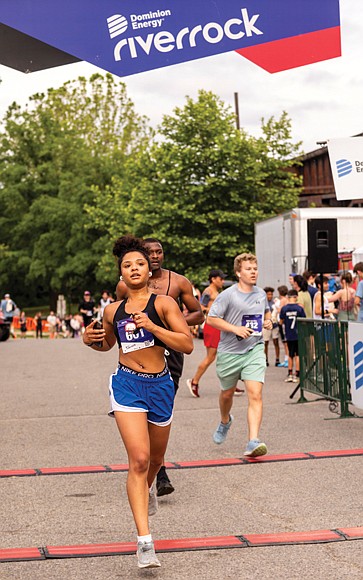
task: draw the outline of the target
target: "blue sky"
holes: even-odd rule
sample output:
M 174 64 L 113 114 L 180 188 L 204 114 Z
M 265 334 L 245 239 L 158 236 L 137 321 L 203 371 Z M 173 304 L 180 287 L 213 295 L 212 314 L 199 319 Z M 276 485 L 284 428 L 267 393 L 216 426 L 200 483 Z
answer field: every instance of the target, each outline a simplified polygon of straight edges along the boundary
M 341 0 L 342 39 L 343 57 L 272 75 L 234 53 L 230 53 L 128 77 L 121 79 L 126 83 L 129 97 L 133 100 L 139 113 L 147 116 L 153 126 L 157 126 L 164 114 L 170 114 L 176 106 L 183 106 L 186 94 L 194 98 L 200 89 L 211 90 L 233 107 L 234 103 L 234 93 L 238 92 L 241 125 L 251 134 L 259 135 L 261 117 L 279 116 L 285 109 L 292 120 L 293 138 L 303 142 L 303 148 L 307 152 L 317 148 L 316 142 L 334 138 L 347 137 L 363 131 L 363 0 Z M 56 88 L 68 80 L 102 71 L 86 63 L 78 63 L 26 75 L 0 65 L 0 116 L 4 115 L 7 107 L 14 101 L 24 105 L 31 94 L 45 91 L 51 87 Z

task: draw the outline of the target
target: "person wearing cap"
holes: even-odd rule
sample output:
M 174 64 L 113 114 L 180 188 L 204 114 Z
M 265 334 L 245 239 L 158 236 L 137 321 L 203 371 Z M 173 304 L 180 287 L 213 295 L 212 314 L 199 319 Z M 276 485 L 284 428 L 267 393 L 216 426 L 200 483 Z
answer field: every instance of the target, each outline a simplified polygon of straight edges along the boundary
M 10 331 L 13 338 L 16 338 L 15 332 L 13 332 L 12 327 L 13 319 L 16 312 L 17 306 L 13 300 L 11 299 L 10 294 L 4 294 L 4 298 L 1 302 L 0 307 L 2 311 L 5 321 L 10 323 Z
M 192 379 L 187 379 L 186 383 L 192 396 L 196 398 L 200 398 L 199 391 L 199 381 L 208 368 L 214 361 L 216 357 L 218 344 L 220 339 L 220 331 L 206 323 L 205 322 L 203 330 L 203 340 L 207 352 L 206 356 L 199 365 Z M 203 292 L 200 300 L 203 312 L 206 318 L 214 301 L 223 287 L 226 276 L 221 269 L 212 269 L 209 274 L 209 285 Z
M 206 322 L 221 332 L 221 337 L 218 347 L 216 368 L 221 387 L 219 401 L 221 420 L 213 436 L 213 441 L 217 444 L 224 443 L 234 418 L 230 413 L 233 403 L 233 397 L 236 384 L 238 380 L 244 380 L 248 399 L 247 419 L 248 429 L 248 441 L 244 455 L 254 457 L 265 455 L 268 447 L 259 439 L 259 432 L 262 420 L 263 409 L 262 392 L 265 379 L 266 361 L 264 352 L 263 329 L 272 330 L 271 314 L 265 291 L 256 286 L 258 274 L 257 259 L 255 255 L 248 253 L 237 255 L 234 261 L 234 269 L 238 282 L 220 294 L 213 303 Z
M 80 303 L 78 309 L 83 318 L 84 327 L 86 328 L 91 322 L 93 318 L 95 309 L 95 301 L 93 300 L 89 291 L 84 291 L 83 299 Z

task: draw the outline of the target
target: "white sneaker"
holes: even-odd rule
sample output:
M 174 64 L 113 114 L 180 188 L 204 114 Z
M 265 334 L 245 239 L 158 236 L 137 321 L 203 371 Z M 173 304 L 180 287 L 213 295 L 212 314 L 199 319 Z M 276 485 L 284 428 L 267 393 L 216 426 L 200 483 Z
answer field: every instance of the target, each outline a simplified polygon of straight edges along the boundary
M 148 515 L 150 516 L 155 515 L 158 510 L 158 503 L 155 484 L 154 482 L 149 490 L 149 494 Z
M 288 375 L 288 376 L 285 380 L 284 382 L 293 382 L 293 377 L 292 375 Z
M 154 544 L 151 540 L 151 542 L 137 542 L 137 552 L 138 568 L 152 568 L 161 566 L 160 562 L 155 553 Z

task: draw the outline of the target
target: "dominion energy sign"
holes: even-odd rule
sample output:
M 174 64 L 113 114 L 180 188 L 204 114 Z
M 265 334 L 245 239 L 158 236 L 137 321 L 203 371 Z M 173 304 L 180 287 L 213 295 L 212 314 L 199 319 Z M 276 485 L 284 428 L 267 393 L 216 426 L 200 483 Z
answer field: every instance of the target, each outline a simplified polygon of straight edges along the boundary
M 271 73 L 341 56 L 339 0 L 91 0 L 0 0 L 0 63 L 28 72 L 80 60 L 84 60 L 118 76 L 125 76 L 234 51 Z

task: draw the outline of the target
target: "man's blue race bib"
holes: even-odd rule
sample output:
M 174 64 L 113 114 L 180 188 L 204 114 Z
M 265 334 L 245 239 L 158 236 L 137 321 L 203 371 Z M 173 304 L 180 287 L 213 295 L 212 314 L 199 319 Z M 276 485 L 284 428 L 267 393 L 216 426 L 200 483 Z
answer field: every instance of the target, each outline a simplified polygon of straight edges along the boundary
M 120 339 L 122 352 L 125 354 L 131 352 L 154 346 L 154 335 L 145 329 L 136 327 L 135 322 L 130 318 L 117 321 L 118 334 Z
M 254 315 L 243 315 L 242 318 L 242 326 L 244 326 L 250 329 L 256 334 L 261 334 L 262 332 L 263 325 L 262 314 L 256 314 Z

